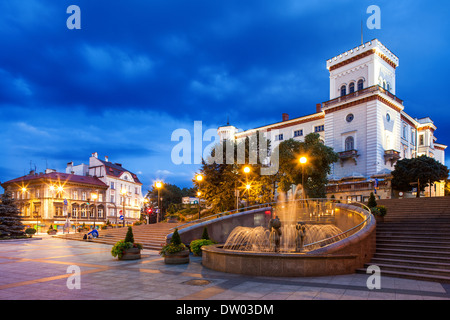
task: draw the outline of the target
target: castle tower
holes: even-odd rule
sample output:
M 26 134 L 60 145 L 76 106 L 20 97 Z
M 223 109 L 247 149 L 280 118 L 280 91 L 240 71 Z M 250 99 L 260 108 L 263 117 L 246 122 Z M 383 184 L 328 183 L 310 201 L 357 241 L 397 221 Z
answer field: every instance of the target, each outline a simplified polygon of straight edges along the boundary
M 325 114 L 325 144 L 333 148 L 340 155 L 340 162 L 334 165 L 333 175 L 339 178 L 358 176 L 366 178 L 384 171 L 391 171 L 395 162 L 399 156 L 400 146 L 401 122 L 403 102 L 395 96 L 395 70 L 399 63 L 399 59 L 376 39 L 341 54 L 327 61 L 327 68 L 330 73 L 330 100 L 323 103 L 321 109 Z

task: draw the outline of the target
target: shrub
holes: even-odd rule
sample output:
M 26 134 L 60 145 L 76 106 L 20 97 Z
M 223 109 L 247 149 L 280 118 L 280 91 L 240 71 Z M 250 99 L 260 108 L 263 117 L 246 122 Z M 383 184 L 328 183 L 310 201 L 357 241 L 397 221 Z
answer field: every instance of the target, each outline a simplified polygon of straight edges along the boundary
M 213 241 L 208 239 L 198 239 L 196 240 L 191 241 L 190 245 L 190 249 L 193 254 L 198 256 L 201 255 L 201 247 L 205 245 L 209 245 L 217 243 Z
M 129 242 L 134 243 L 134 236 L 132 231 L 132 227 L 130 227 L 132 226 L 128 227 L 128 230 L 125 237 L 125 242 Z
M 186 249 L 186 246 L 181 242 L 181 238 L 178 232 L 178 229 L 176 228 L 173 234 L 169 244 L 164 245 L 159 253 L 160 253 L 160 255 L 164 257 L 168 254 L 180 252 Z
M 384 206 L 381 205 L 377 206 L 377 207 L 379 214 L 379 216 L 385 216 L 387 213 L 387 208 Z
M 133 247 L 133 243 L 129 242 L 127 242 L 124 240 L 119 240 L 112 248 L 111 253 L 113 257 L 119 256 L 117 257 L 120 259 L 121 259 L 125 250 Z
M 202 234 L 201 239 L 210 240 L 210 239 L 206 225 L 203 229 L 203 230 Z
M 32 228 L 27 228 L 25 231 L 26 234 L 30 237 L 31 237 L 36 233 L 36 229 Z
M 374 192 L 371 192 L 369 198 L 368 203 L 368 207 L 370 208 L 377 207 L 377 204 L 375 196 L 373 193 Z

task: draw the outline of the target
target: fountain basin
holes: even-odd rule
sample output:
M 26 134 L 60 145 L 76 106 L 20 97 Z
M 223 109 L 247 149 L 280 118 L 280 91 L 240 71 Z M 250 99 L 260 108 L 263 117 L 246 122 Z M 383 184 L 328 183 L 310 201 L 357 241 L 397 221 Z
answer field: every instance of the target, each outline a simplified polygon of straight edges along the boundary
M 314 276 L 337 275 L 354 273 L 356 269 L 361 268 L 366 263 L 370 261 L 375 251 L 375 230 L 376 222 L 368 211 L 346 204 L 339 204 L 340 208 L 357 215 L 365 221 L 359 230 L 344 239 L 305 253 L 244 251 L 224 249 L 222 244 L 202 247 L 202 264 L 206 267 L 217 271 L 257 276 L 303 277 Z

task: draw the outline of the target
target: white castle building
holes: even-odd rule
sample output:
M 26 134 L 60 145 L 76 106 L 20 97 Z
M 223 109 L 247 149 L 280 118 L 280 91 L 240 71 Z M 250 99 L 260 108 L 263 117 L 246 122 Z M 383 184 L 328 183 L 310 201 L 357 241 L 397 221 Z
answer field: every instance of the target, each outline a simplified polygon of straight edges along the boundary
M 412 117 L 405 112 L 404 102 L 396 96 L 396 82 L 395 71 L 399 64 L 399 59 L 378 40 L 374 39 L 328 60 L 326 65 L 330 75 L 329 100 L 316 105 L 316 113 L 292 119 L 284 113 L 280 122 L 243 131 L 229 124 L 218 128 L 218 134 L 221 140 L 228 139 L 242 139 L 257 132 L 264 132 L 274 148 L 282 141 L 292 138 L 303 142 L 303 137 L 312 132 L 319 133 L 321 140 L 339 154 L 340 161 L 333 165 L 327 189 L 327 196 L 333 195 L 338 199 L 350 199 L 356 201 L 365 201 L 371 192 L 376 191 L 379 198 L 390 198 L 398 195 L 393 193 L 390 186 L 390 173 L 398 159 L 427 155 L 445 164 L 445 150 L 447 146 L 436 142 L 435 132 L 436 127 L 429 117 L 419 119 Z M 439 182 L 425 191 L 426 195 L 444 195 L 444 184 Z

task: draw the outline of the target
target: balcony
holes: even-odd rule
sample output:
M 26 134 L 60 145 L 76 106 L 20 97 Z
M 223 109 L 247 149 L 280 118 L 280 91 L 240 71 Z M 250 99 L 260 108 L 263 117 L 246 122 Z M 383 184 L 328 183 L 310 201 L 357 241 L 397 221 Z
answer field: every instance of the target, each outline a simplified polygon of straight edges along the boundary
M 391 164 L 391 167 L 399 158 L 400 160 L 400 152 L 392 149 L 390 150 L 385 150 L 384 155 L 385 165 L 389 160 Z
M 345 161 L 350 159 L 354 161 L 356 166 L 357 164 L 357 157 L 359 157 L 358 151 L 353 149 L 351 150 L 344 151 L 342 152 L 338 152 L 339 159 L 342 167 Z
M 402 105 L 403 105 L 403 100 L 394 95 L 390 92 L 382 87 L 378 85 L 373 85 L 373 86 L 362 89 L 348 94 L 344 96 L 341 96 L 331 100 L 322 103 L 322 108 L 326 108 L 331 107 L 336 104 L 343 102 L 346 102 L 352 100 L 357 97 L 360 97 L 370 95 L 377 93 L 382 93 L 386 95 L 392 100 Z

